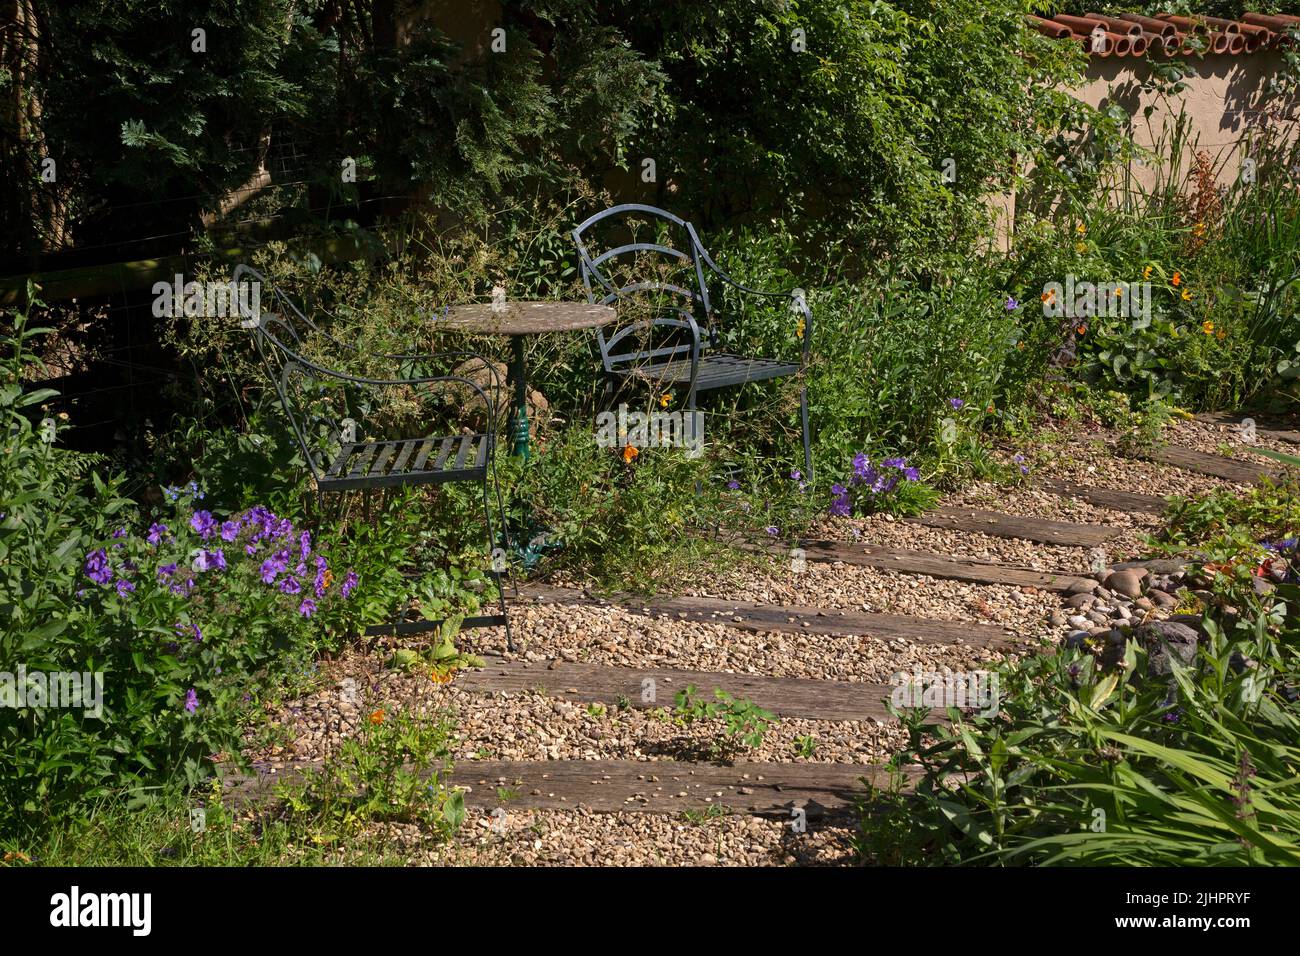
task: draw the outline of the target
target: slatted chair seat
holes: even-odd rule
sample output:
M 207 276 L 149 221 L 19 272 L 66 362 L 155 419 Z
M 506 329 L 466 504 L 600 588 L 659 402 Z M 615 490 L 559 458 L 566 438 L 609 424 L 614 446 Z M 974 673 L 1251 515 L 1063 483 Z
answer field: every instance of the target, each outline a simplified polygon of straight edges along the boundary
M 799 374 L 800 364 L 760 358 L 749 358 L 726 353 L 712 353 L 699 356 L 695 389 L 701 391 Z M 612 369 L 611 374 L 636 377 L 647 381 L 680 384 L 689 383 L 692 373 L 692 363 L 689 358 L 656 364 Z
M 413 484 L 428 484 L 485 479 L 494 436 L 482 433 L 443 437 L 431 437 L 384 442 L 345 443 L 332 464 L 318 483 L 321 491 L 340 491 L 356 488 L 379 487 Z

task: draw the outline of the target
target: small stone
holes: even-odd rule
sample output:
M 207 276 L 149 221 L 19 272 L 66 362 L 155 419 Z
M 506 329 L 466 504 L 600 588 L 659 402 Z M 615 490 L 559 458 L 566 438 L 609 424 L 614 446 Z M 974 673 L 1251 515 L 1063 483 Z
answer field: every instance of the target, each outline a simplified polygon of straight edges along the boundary
M 1091 593 L 1080 593 L 1072 595 L 1066 602 L 1066 605 L 1071 608 L 1081 610 L 1086 608 L 1095 602 L 1096 598 Z
M 1137 599 L 1134 603 L 1134 607 L 1143 611 L 1150 611 L 1155 609 L 1155 603 L 1148 597 L 1144 597 Z
M 1090 594 L 1094 592 L 1098 586 L 1095 580 L 1084 578 L 1070 586 L 1067 593 L 1071 595 L 1086 594 Z
M 1105 613 L 1098 611 L 1092 611 L 1087 614 L 1087 620 L 1088 620 L 1098 625 L 1103 625 L 1109 623 L 1109 618 Z
M 1068 617 L 1068 623 L 1072 626 L 1079 629 L 1086 629 L 1090 622 L 1088 617 L 1081 615 L 1076 615 Z
M 1162 590 L 1152 590 L 1147 593 L 1147 597 L 1157 605 L 1162 608 L 1168 608 L 1176 606 L 1178 602 L 1176 597 Z
M 1190 626 L 1170 621 L 1156 621 L 1138 628 L 1135 634 L 1143 643 L 1148 653 L 1148 663 L 1147 672 L 1149 676 L 1166 676 L 1172 674 L 1171 654 L 1176 656 L 1183 665 L 1190 665 L 1196 658 L 1199 635 Z
M 1049 620 L 1052 625 L 1058 627 L 1067 625 L 1067 616 L 1063 613 L 1059 611 L 1051 613 Z
M 1105 587 L 1110 590 L 1124 595 L 1131 598 L 1141 597 L 1143 580 L 1149 576 L 1149 572 L 1144 568 L 1129 568 L 1113 572 L 1105 579 Z

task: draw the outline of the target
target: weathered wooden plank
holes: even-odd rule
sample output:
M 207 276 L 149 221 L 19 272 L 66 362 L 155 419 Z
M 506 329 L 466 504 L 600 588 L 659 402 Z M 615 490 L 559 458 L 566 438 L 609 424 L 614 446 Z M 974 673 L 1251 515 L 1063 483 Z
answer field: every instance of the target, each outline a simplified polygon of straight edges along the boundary
M 636 614 L 715 623 L 758 632 L 811 633 L 839 636 L 867 635 L 883 639 L 902 638 L 918 642 L 967 645 L 995 649 L 1020 641 L 1012 630 L 991 624 L 958 622 L 892 614 L 757 603 L 713 598 L 659 596 L 644 598 L 632 595 L 592 596 L 576 589 L 530 584 L 521 590 L 521 595 L 546 603 L 562 603 L 592 606 L 615 606 Z M 808 549 L 808 557 L 816 558 L 817 552 Z
M 1159 515 L 1163 513 L 1167 505 L 1166 499 L 1162 497 L 1094 486 L 1089 486 L 1062 479 L 1050 479 L 1043 482 L 1042 486 L 1055 494 L 1080 499 L 1096 506 L 1124 512 L 1146 513 Z
M 467 760 L 457 763 L 441 782 L 465 789 L 465 803 L 474 808 L 516 810 L 583 808 L 599 812 L 675 813 L 718 805 L 743 813 L 789 815 L 792 808 L 803 807 L 811 819 L 823 810 L 849 806 L 868 795 L 864 780 L 884 789 L 891 785 L 890 773 L 882 766 L 817 763 L 740 762 L 730 765 L 664 760 L 601 759 L 521 761 Z M 253 776 L 227 775 L 222 781 L 222 803 L 234 809 L 275 805 L 277 784 L 297 784 L 304 769 L 321 770 L 320 761 L 287 767 L 279 773 Z M 920 771 L 908 768 L 902 775 L 901 788 L 910 791 Z
M 1081 547 L 1092 547 L 1100 544 L 1120 533 L 1120 528 L 1061 522 L 968 508 L 940 507 L 919 516 L 903 519 L 909 522 L 932 527 L 982 533 L 1001 537 L 1016 538 L 1050 544 Z
M 1237 460 L 1184 447 L 1170 445 L 1150 450 L 1146 455 L 1153 461 L 1174 466 L 1185 470 L 1220 478 L 1240 484 L 1252 484 L 1265 477 L 1276 473 L 1275 469 L 1249 462 Z
M 828 562 L 839 561 L 849 564 L 979 583 L 1019 587 L 1032 587 L 1065 592 L 1084 579 L 1080 575 L 1066 572 L 1041 571 L 979 560 L 958 558 L 870 545 L 819 540 L 800 542 L 808 559 Z
M 603 760 L 507 761 L 486 760 L 459 762 L 450 778 L 452 784 L 466 788 L 465 803 L 474 807 L 513 809 L 572 809 L 578 806 L 600 812 L 628 811 L 666 813 L 720 806 L 748 814 L 789 814 L 793 807 L 804 807 L 809 818 L 821 810 L 845 807 L 868 796 L 864 778 L 880 788 L 889 787 L 889 773 L 881 766 L 811 763 L 740 762 L 730 766 L 673 761 Z M 904 774 L 904 790 L 915 778 L 915 773 Z
M 1247 418 L 1251 418 L 1256 422 L 1255 431 L 1257 435 L 1294 444 L 1300 444 L 1300 430 L 1277 427 L 1265 427 L 1259 418 L 1243 413 L 1230 414 L 1226 413 L 1202 413 L 1195 416 L 1197 420 L 1213 424 L 1220 424 L 1234 426 L 1240 426 Z
M 555 661 L 548 664 L 490 659 L 485 668 L 460 672 L 455 681 L 456 688 L 472 692 L 539 693 L 549 697 L 587 703 L 626 704 L 639 708 L 673 707 L 676 693 L 693 684 L 705 700 L 712 700 L 714 688 L 745 698 L 781 717 L 833 720 L 892 720 L 884 704 L 892 689 L 887 685 L 799 678 L 786 678 L 657 667 L 633 668 Z

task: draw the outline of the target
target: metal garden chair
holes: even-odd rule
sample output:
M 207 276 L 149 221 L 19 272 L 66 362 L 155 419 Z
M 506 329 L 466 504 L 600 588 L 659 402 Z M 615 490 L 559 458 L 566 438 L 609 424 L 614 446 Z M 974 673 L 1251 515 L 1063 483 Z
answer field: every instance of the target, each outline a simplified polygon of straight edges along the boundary
M 632 320 L 611 330 L 596 329 L 606 380 L 606 393 L 630 379 L 663 387 L 685 387 L 688 409 L 695 411 L 697 393 L 742 384 L 799 375 L 807 369 L 812 331 L 812 314 L 801 291 L 771 292 L 750 288 L 729 277 L 710 257 L 692 224 L 665 210 L 642 204 L 620 204 L 588 218 L 573 230 L 581 274 L 589 301 L 603 306 L 618 302 L 621 315 L 628 314 Z M 716 290 L 772 300 L 786 300 L 802 346 L 798 361 L 738 355 L 722 349 L 723 341 L 735 337 L 710 292 L 710 281 Z M 806 383 L 799 390 L 805 470 L 810 477 L 812 469 Z M 603 251 L 593 249 L 592 228 L 606 222 L 617 230 Z M 645 219 L 655 231 L 653 241 L 637 241 L 631 222 Z
M 241 263 L 234 272 L 234 283 L 249 280 L 259 283 L 262 309 L 252 329 L 256 349 L 274 384 L 279 399 L 316 484 L 318 498 L 326 493 L 455 482 L 477 482 L 481 485 L 488 549 L 494 555 L 492 571 L 500 596 L 500 613 L 466 617 L 462 627 L 505 626 L 508 647 L 513 648 L 500 558 L 510 547 L 494 459 L 496 440 L 494 421 L 499 395 L 490 395 L 468 376 L 484 369 L 493 394 L 502 391 L 497 371 L 488 360 L 472 352 L 397 355 L 365 353 L 337 339 L 311 321 L 291 298 L 274 287 L 257 271 Z M 442 389 L 461 416 L 472 403 L 483 402 L 483 430 L 462 429 L 456 434 L 438 433 L 384 440 L 358 440 L 358 421 L 338 413 L 355 407 L 358 419 L 364 419 L 364 393 L 377 388 Z M 306 344 L 335 348 L 365 361 L 393 363 L 395 374 L 381 379 L 325 367 L 305 356 Z M 409 634 L 435 630 L 443 621 L 401 621 L 368 627 L 365 634 Z M 505 543 L 503 550 L 496 550 L 488 488 L 489 469 Z M 429 369 L 450 360 L 460 362 L 455 374 L 432 374 Z

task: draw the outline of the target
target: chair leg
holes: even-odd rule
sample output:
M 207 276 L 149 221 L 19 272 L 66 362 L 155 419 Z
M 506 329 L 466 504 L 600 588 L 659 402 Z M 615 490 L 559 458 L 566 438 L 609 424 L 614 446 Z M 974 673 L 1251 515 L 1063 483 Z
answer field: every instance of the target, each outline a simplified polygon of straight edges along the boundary
M 810 446 L 809 413 L 808 413 L 807 390 L 806 385 L 801 387 L 801 397 L 800 404 L 801 408 L 802 436 L 806 477 L 809 483 L 813 482 L 813 471 Z
M 506 631 L 507 648 L 512 654 L 515 650 L 506 601 L 505 592 L 500 572 L 493 566 L 491 571 L 498 590 L 500 606 Z M 482 494 L 489 553 L 490 557 L 496 547 L 496 543 L 493 531 L 487 481 L 485 476 L 482 485 Z M 508 530 L 505 524 L 504 512 L 502 514 L 503 534 L 508 545 Z M 510 570 L 507 558 L 507 572 Z M 517 597 L 517 586 L 515 592 Z

